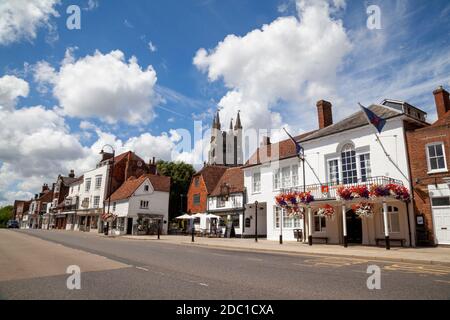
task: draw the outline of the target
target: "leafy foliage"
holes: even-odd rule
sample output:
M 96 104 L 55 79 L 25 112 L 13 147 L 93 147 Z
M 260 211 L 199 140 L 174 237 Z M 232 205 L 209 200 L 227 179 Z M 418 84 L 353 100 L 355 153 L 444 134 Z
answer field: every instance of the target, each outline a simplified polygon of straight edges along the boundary
M 157 163 L 157 167 L 158 173 L 162 175 L 171 177 L 171 187 L 169 203 L 169 218 L 170 220 L 174 218 L 179 215 L 184 210 L 186 210 L 186 197 L 190 182 L 195 170 L 193 166 L 189 164 L 182 162 L 170 162 L 159 160 Z M 184 194 L 184 197 L 180 196 Z
M 7 206 L 0 208 L 0 228 L 5 228 L 6 226 L 7 221 L 13 218 L 13 206 Z

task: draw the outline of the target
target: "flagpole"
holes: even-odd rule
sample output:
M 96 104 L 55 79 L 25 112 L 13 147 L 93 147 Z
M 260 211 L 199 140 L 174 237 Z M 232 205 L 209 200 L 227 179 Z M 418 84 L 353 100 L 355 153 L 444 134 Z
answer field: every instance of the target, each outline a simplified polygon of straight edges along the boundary
M 390 155 L 385 148 L 380 139 L 379 136 L 375 130 L 374 134 L 376 138 L 377 143 L 378 142 L 384 153 L 388 159 L 400 173 L 406 180 L 409 184 L 410 182 L 409 178 L 402 172 L 402 171 L 398 166 L 392 159 Z M 376 129 L 372 123 L 370 121 L 366 113 L 363 109 L 363 113 L 369 123 L 369 125 L 375 129 L 376 130 Z M 362 108 L 365 108 L 359 103 L 358 103 L 361 108 Z

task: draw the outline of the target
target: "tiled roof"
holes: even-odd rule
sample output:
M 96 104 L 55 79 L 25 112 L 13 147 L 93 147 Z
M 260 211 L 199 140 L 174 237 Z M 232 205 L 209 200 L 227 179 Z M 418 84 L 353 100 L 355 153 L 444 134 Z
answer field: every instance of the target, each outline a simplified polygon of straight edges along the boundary
M 222 176 L 229 167 L 224 166 L 212 165 L 206 165 L 199 171 L 195 174 L 193 175 L 196 176 L 201 175 L 204 181 L 208 194 L 210 194 L 214 189 Z
M 369 124 L 363 112 L 361 110 L 334 124 L 319 130 L 312 134 L 300 140 L 301 141 L 305 141 L 318 138 L 348 130 Z M 389 107 L 384 106 L 380 105 L 372 105 L 368 108 L 378 116 L 387 119 L 403 114 L 402 112 Z
M 60 177 L 62 181 L 65 186 L 68 186 L 74 182 L 78 180 L 78 178 L 73 177 L 75 178 L 60 176 L 62 177 Z
M 245 166 L 248 167 L 268 162 L 292 157 L 296 155 L 295 144 L 289 139 L 287 139 L 282 141 L 258 148 L 256 152 L 250 157 Z M 365 125 L 368 125 L 367 119 L 364 115 L 363 111 L 359 111 L 336 123 L 325 128 L 313 131 L 294 137 L 295 140 L 302 142 L 338 133 Z M 403 113 L 394 109 L 380 105 L 373 105 L 368 108 L 382 118 L 388 119 L 403 114 Z
M 70 185 L 75 184 L 82 183 L 84 178 L 84 175 L 82 175 L 79 177 L 74 179 L 70 184 Z
M 222 176 L 214 189 L 210 195 L 215 196 L 221 195 L 221 186 L 226 184 L 230 187 L 229 192 L 231 193 L 244 192 L 244 178 L 243 171 L 239 166 L 234 168 L 228 168 Z
M 113 193 L 111 197 L 111 201 L 114 201 L 126 199 L 132 196 L 133 194 L 144 181 L 148 178 L 150 181 L 155 191 L 159 191 L 168 192 L 170 191 L 170 177 L 163 176 L 150 174 L 146 174 L 141 176 L 138 178 L 130 179 L 126 181 Z
M 37 201 L 39 201 L 45 203 L 51 202 L 53 197 L 53 192 L 51 190 L 47 190 L 42 196 L 37 199 Z

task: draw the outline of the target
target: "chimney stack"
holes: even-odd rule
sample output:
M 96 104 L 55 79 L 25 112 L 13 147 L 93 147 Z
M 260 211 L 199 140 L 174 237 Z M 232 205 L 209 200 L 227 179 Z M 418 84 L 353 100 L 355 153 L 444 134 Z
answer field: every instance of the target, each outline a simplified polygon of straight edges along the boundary
M 75 178 L 74 170 L 72 170 L 74 169 L 70 170 L 70 172 L 68 176 L 70 178 Z
M 49 190 L 48 185 L 49 184 L 44 183 L 42 187 L 42 193 L 43 193 L 48 190 Z
M 270 137 L 264 136 L 263 136 L 260 144 L 262 145 L 260 146 L 267 146 L 271 144 Z
M 322 129 L 329 126 L 333 124 L 332 113 L 332 105 L 329 101 L 321 100 L 317 102 L 316 107 L 317 105 L 318 115 L 319 129 Z
M 449 93 L 441 86 L 440 86 L 435 90 L 433 92 L 437 111 L 438 119 L 440 119 L 444 117 L 445 113 L 447 113 L 450 109 Z

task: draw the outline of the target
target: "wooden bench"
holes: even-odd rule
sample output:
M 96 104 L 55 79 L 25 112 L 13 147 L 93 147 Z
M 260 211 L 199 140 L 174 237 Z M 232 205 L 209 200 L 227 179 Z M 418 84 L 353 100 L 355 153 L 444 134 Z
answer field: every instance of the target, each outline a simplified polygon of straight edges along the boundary
M 313 241 L 314 240 L 316 239 L 320 240 L 324 240 L 326 245 L 327 243 L 328 245 L 328 237 L 322 236 L 312 236 Z
M 390 242 L 400 242 L 400 243 L 403 248 L 405 241 L 406 243 L 406 239 L 393 238 L 389 238 Z M 385 241 L 385 238 L 376 238 L 376 245 L 378 246 L 380 241 Z

